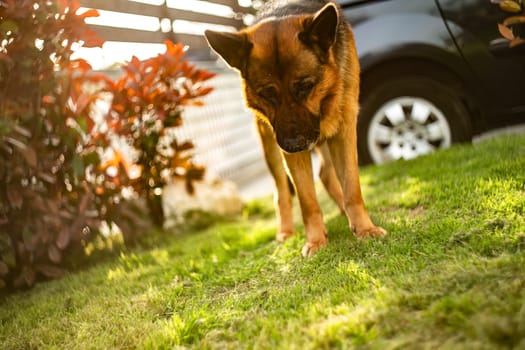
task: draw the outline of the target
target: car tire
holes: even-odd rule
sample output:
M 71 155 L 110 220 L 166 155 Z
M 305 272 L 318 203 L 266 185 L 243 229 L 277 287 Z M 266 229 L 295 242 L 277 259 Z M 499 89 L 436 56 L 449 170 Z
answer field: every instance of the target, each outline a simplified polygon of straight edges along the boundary
M 358 122 L 358 141 L 359 163 L 363 165 L 373 163 L 378 164 L 399 159 L 410 159 L 440 149 L 447 148 L 456 143 L 468 142 L 472 141 L 472 129 L 469 114 L 458 92 L 453 88 L 454 84 L 449 84 L 421 76 L 390 78 L 390 80 L 369 85 L 368 91 L 363 91 L 361 106 Z

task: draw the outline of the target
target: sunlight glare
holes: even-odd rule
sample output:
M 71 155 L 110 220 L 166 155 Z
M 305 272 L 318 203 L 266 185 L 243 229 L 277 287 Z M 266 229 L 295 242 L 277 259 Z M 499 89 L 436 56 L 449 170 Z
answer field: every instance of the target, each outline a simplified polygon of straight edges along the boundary
M 75 51 L 72 59 L 81 58 L 86 59 L 92 66 L 96 70 L 108 68 L 110 66 L 116 64 L 120 64 L 131 60 L 132 56 L 135 56 L 141 60 L 148 59 L 166 51 L 165 44 L 145 43 L 113 42 L 109 41 L 103 45 L 103 48 L 88 48 L 82 47 Z
M 205 23 L 194 22 L 182 20 L 175 20 L 173 23 L 173 31 L 177 33 L 183 33 L 199 35 L 203 35 L 205 30 L 208 29 L 219 31 L 231 32 L 236 31 L 234 27 L 222 25 L 217 25 Z
M 232 18 L 235 14 L 232 9 L 228 6 L 217 4 L 209 3 L 204 1 L 196 0 L 183 0 L 185 1 L 177 0 L 167 0 L 168 7 L 177 9 L 190 11 L 208 14 L 212 14 L 217 16 L 228 17 Z
M 155 5 L 160 6 L 158 5 L 163 5 L 165 1 L 163 0 L 129 0 L 129 1 L 142 3 L 146 4 Z
M 100 17 L 89 17 L 85 19 L 85 23 L 95 25 L 108 26 L 122 28 L 134 29 L 148 31 L 158 31 L 160 28 L 160 20 L 156 17 L 147 16 L 131 14 L 102 10 L 98 10 Z M 77 13 L 85 12 L 86 8 L 80 8 Z
M 178 20 L 171 21 L 167 18 L 160 19 L 155 17 L 115 12 L 104 10 L 99 10 L 100 17 L 89 17 L 84 20 L 87 24 L 147 31 L 168 33 L 172 31 L 179 33 L 198 35 L 202 35 L 205 29 L 232 32 L 236 28 L 228 26 Z M 130 60 L 133 55 L 141 60 L 149 58 L 165 51 L 165 44 L 130 43 L 107 41 L 102 48 L 87 48 L 81 47 L 75 50 L 73 58 L 84 58 L 91 64 L 94 69 L 104 69 L 112 65 Z M 234 11 L 228 6 L 210 3 L 198 0 L 166 0 L 166 4 L 170 8 L 231 18 L 235 17 Z M 128 0 L 161 7 L 165 2 L 164 0 Z M 89 9 L 82 7 L 77 10 L 77 14 L 81 14 Z

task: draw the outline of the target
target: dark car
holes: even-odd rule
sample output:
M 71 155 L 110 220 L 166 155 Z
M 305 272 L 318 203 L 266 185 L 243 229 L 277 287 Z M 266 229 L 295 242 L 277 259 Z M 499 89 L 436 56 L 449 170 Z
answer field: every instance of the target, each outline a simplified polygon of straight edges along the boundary
M 397 0 L 377 1 L 341 0 L 341 4 L 345 16 L 352 25 L 362 70 L 361 110 L 358 125 L 359 138 L 358 145 L 361 164 L 382 162 L 398 159 L 409 159 L 436 149 L 448 147 L 452 144 L 471 141 L 473 136 L 489 129 L 525 121 L 525 45 L 509 48 L 509 44 L 498 31 L 498 26 L 508 15 L 490 0 Z M 516 26 L 514 30 L 523 32 L 523 27 Z

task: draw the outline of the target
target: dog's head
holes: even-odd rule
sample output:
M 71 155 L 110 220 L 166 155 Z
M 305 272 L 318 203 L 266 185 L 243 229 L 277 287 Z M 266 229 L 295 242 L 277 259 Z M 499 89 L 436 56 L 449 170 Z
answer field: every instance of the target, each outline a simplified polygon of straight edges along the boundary
M 321 136 L 320 123 L 326 108 L 333 96 L 337 69 L 332 48 L 336 40 L 339 21 L 338 11 L 334 4 L 329 3 L 316 13 L 304 15 L 292 15 L 279 18 L 267 18 L 252 26 L 235 33 L 229 33 L 206 31 L 206 37 L 211 47 L 232 67 L 240 71 L 243 81 L 246 100 L 249 107 L 253 109 L 272 126 L 279 146 L 285 151 L 290 153 L 312 149 Z

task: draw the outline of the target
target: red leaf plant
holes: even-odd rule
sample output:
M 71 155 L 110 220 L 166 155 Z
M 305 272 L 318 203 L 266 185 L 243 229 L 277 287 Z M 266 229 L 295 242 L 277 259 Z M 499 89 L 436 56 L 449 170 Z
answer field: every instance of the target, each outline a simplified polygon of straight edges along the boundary
M 108 118 L 108 122 L 116 133 L 125 139 L 138 155 L 136 162 L 139 173 L 129 182 L 134 190 L 146 198 L 152 220 L 158 226 L 162 226 L 164 219 L 160 199 L 161 190 L 172 178 L 185 178 L 188 190 L 192 191 L 191 182 L 202 177 L 204 169 L 191 162 L 191 143 L 184 143 L 187 147 L 181 148 L 171 131 L 182 124 L 182 112 L 184 106 L 201 104 L 199 98 L 209 93 L 213 89 L 204 86 L 202 82 L 211 78 L 214 74 L 198 69 L 184 59 L 184 45 L 166 41 L 166 53 L 140 62 L 135 56 L 124 68 L 125 74 L 115 82 L 107 84 L 106 91 L 112 94 L 113 99 Z M 125 166 L 121 170 L 128 171 Z
M 190 187 L 191 180 L 202 176 L 203 168 L 192 164 L 189 143 L 178 144 L 175 138 L 168 138 L 168 147 L 162 147 L 171 128 L 182 125 L 181 113 L 184 106 L 200 103 L 198 99 L 212 90 L 201 83 L 214 76 L 184 61 L 184 51 L 180 44 L 166 43 L 167 52 L 144 62 L 134 58 L 124 68 L 125 74 L 115 82 L 104 74 L 94 73 L 87 61 L 71 59 L 73 45 L 98 46 L 104 42 L 83 22 L 85 18 L 99 15 L 95 10 L 89 10 L 80 15 L 76 15 L 79 5 L 79 0 L 0 0 L 0 289 L 31 287 L 38 279 L 59 277 L 64 273 L 65 257 L 72 252 L 81 251 L 83 244 L 96 238 L 101 221 L 112 221 L 125 188 L 132 188 L 147 199 L 152 213 L 158 213 L 158 194 L 163 185 L 173 177 L 186 178 Z M 124 138 L 139 156 L 135 162 L 124 157 L 111 141 L 115 137 Z M 97 118 L 94 113 L 98 104 L 110 101 L 109 112 Z

